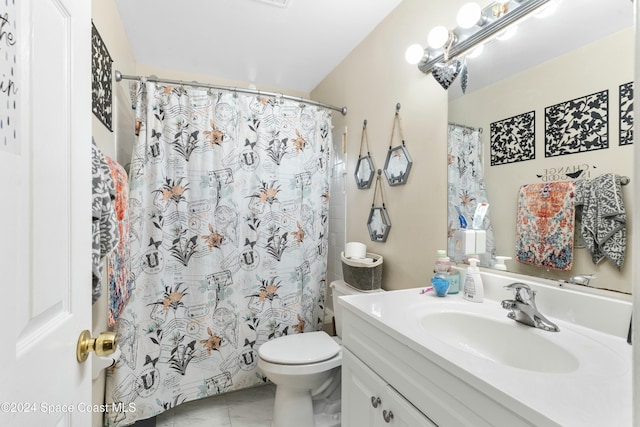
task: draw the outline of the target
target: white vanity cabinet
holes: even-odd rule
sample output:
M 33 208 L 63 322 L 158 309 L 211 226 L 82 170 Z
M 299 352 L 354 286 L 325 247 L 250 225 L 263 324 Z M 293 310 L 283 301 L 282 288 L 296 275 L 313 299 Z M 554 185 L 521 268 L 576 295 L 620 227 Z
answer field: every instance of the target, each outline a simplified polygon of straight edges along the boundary
M 343 427 L 400 425 L 404 426 L 475 427 L 571 427 L 632 426 L 632 347 L 626 342 L 631 306 L 631 302 L 592 294 L 569 292 L 560 287 L 519 280 L 536 288 L 545 313 L 549 313 L 560 328 L 560 332 L 551 332 L 518 323 L 509 318 L 500 301 L 512 296 L 503 289 L 515 279 L 484 274 L 485 300 L 482 304 L 466 301 L 459 294 L 442 298 L 413 289 L 340 297 L 338 303 L 342 309 L 343 377 Z
M 458 426 L 491 427 L 497 426 L 522 427 L 560 426 L 525 410 L 506 407 L 502 403 L 480 391 L 473 385 L 441 366 L 448 361 L 437 360 L 437 354 L 426 357 L 420 349 L 414 348 L 397 332 L 382 322 L 377 321 L 353 306 L 346 304 L 343 311 L 342 420 L 342 427 L 385 426 L 437 426 L 441 427 Z M 393 419 L 387 424 L 383 418 L 385 410 L 393 412 Z M 380 398 L 381 403 L 376 409 L 372 405 L 371 397 Z
M 388 425 L 408 427 L 432 427 L 437 426 L 399 394 L 380 377 L 348 350 L 344 348 L 343 355 L 342 382 L 343 386 L 342 423 L 343 427 L 356 426 L 384 426 Z

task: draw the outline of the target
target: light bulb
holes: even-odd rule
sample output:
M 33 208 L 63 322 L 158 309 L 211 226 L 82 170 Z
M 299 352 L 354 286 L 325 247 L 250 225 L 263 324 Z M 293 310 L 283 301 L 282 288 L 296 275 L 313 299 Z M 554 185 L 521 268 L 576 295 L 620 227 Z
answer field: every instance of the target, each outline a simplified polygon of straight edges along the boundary
M 476 2 L 470 2 L 463 5 L 460 9 L 457 15 L 457 22 L 458 26 L 464 29 L 470 28 L 477 24 L 481 17 L 481 8 Z
M 449 32 L 447 28 L 443 26 L 436 26 L 429 32 L 427 40 L 430 47 L 437 49 L 442 48 L 449 39 Z
M 424 55 L 424 50 L 422 46 L 418 44 L 411 44 L 407 49 L 405 53 L 405 57 L 406 61 L 410 64 L 416 64 L 420 62 Z

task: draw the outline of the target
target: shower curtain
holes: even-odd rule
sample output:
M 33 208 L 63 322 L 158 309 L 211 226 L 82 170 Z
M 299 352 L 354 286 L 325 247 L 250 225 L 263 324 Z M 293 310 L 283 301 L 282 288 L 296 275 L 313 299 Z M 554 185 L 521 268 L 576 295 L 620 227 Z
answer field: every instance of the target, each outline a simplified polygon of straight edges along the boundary
M 482 153 L 481 130 L 452 124 L 448 125 L 448 250 L 449 256 L 457 262 L 463 262 L 462 257 L 453 256 L 455 252 L 453 235 L 455 231 L 460 228 L 459 215 L 456 207 L 461 211 L 468 223 L 468 228 L 472 229 L 472 222 L 476 208 L 479 203 L 489 203 L 484 181 Z M 487 245 L 486 253 L 479 255 L 481 266 L 492 267 L 495 263 L 495 246 L 492 227 L 490 219 L 491 208 L 489 204 L 489 210 L 483 221 L 482 229 L 486 230 Z
M 143 82 L 134 84 L 138 134 L 130 170 L 130 227 L 131 265 L 135 289 L 116 326 L 122 355 L 107 379 L 107 402 L 112 404 L 106 418 L 106 425 L 121 426 L 154 416 L 184 402 L 266 382 L 257 369 L 257 348 L 274 337 L 322 329 L 326 288 L 329 183 L 328 166 L 331 144 L 331 115 L 326 110 L 290 101 Z

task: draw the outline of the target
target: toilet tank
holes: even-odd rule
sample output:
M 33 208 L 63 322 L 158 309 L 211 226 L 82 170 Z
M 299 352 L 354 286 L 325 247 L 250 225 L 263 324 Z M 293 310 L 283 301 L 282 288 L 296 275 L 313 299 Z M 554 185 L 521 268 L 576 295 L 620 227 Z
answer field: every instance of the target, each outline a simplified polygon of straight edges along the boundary
M 368 291 L 357 290 L 342 280 L 338 280 L 331 282 L 333 307 L 334 312 L 336 333 L 338 337 L 342 337 L 342 315 L 343 307 L 338 304 L 338 298 L 342 296 L 382 292 L 384 290 L 379 289 Z

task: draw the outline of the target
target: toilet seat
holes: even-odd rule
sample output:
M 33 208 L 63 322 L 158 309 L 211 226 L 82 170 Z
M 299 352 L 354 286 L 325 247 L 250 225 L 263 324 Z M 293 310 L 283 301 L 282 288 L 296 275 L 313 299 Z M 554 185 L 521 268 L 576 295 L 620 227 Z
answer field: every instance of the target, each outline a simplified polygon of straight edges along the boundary
M 280 337 L 276 340 L 269 341 L 261 345 L 258 350 L 259 357 L 265 361 L 273 364 L 290 365 L 305 365 L 314 364 L 328 360 L 336 356 L 341 351 L 341 346 L 324 331 L 317 331 Z

